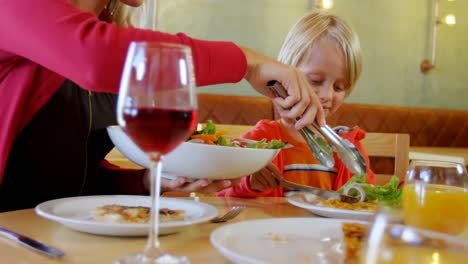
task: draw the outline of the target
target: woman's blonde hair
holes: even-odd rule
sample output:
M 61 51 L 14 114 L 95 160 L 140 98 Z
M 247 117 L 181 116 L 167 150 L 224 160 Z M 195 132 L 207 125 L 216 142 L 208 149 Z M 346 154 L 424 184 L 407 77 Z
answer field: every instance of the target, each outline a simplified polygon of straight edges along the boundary
M 129 6 L 122 3 L 118 0 L 110 0 L 106 6 L 103 12 L 99 15 L 99 19 L 108 22 L 115 22 L 117 25 L 126 27 L 131 25 L 135 25 L 135 23 L 139 18 L 135 17 L 136 13 L 134 8 Z M 144 8 L 144 2 L 141 6 L 137 8 L 141 9 Z
M 361 52 L 359 38 L 353 29 L 342 19 L 334 15 L 329 14 L 323 11 L 317 10 L 304 15 L 296 22 L 289 31 L 286 37 L 278 56 L 278 60 L 286 64 L 297 66 L 300 62 L 307 50 L 312 47 L 316 40 L 322 37 L 326 37 L 336 43 L 337 47 L 341 49 L 345 58 L 345 62 L 348 80 L 347 81 L 349 87 L 346 87 L 346 93 L 348 96 L 359 78 L 362 68 Z

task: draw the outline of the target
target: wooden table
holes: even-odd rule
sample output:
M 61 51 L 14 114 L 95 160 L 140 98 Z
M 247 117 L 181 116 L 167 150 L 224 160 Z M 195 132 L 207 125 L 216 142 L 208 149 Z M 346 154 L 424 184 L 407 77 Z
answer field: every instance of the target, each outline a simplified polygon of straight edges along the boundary
M 144 168 L 134 163 L 124 156 L 118 149 L 114 147 L 107 155 L 105 158 L 109 162 L 122 168 L 133 169 L 141 169 Z
M 145 245 L 146 237 L 136 238 L 110 237 L 88 234 L 72 230 L 60 224 L 43 218 L 35 214 L 34 209 L 11 211 L 13 212 L 0 213 L 0 225 L 61 249 L 65 252 L 65 257 L 59 260 L 46 257 L 9 240 L 0 237 L 0 263 L 22 264 L 31 263 L 55 263 L 98 264 L 111 263 L 118 258 L 127 254 L 142 251 Z M 175 254 L 188 256 L 192 263 L 230 263 L 210 244 L 209 237 L 213 230 L 226 224 L 203 223 L 198 225 L 191 226 L 179 233 L 160 237 L 161 244 L 164 250 Z M 202 197 L 201 200 L 217 207 L 220 214 L 225 212 L 233 205 L 241 204 L 249 207 L 228 223 L 232 223 L 245 220 L 278 217 L 316 217 L 303 209 L 291 205 L 283 198 L 239 199 L 227 199 L 212 197 Z

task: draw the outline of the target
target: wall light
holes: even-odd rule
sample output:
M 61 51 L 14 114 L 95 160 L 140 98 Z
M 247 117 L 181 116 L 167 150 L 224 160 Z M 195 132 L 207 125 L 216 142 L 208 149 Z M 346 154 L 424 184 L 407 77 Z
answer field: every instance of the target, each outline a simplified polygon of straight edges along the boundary
M 332 8 L 334 4 L 333 0 L 314 0 L 314 5 L 316 8 L 328 10 Z
M 425 74 L 429 73 L 435 66 L 436 64 L 436 58 L 437 30 L 437 26 L 440 25 L 449 25 L 451 26 L 456 24 L 456 18 L 454 14 L 449 14 L 444 17 L 444 19 L 439 18 L 439 0 L 435 0 L 434 7 L 434 19 L 432 39 L 432 43 L 431 60 L 425 59 L 421 62 L 420 67 L 421 72 Z M 451 2 L 455 0 L 449 0 Z
M 456 18 L 454 14 L 450 14 L 446 16 L 444 20 L 445 24 L 448 25 L 455 25 L 456 23 Z

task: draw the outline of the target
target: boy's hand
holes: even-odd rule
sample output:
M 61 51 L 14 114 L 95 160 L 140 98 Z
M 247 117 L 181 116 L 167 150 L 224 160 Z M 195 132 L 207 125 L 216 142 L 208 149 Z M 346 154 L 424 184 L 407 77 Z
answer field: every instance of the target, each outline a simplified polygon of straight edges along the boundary
M 249 176 L 249 180 L 250 188 L 253 190 L 261 192 L 266 190 L 269 189 L 275 189 L 279 186 L 277 182 L 277 179 L 283 179 L 283 177 L 280 171 L 277 167 L 277 166 L 272 163 L 271 163 L 259 171 Z

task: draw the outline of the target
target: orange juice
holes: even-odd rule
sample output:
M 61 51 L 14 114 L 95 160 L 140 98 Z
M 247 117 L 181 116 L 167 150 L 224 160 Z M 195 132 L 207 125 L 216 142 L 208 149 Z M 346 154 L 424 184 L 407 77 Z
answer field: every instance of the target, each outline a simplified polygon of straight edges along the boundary
M 441 250 L 430 248 L 419 247 L 409 246 L 400 246 L 392 248 L 389 250 L 384 249 L 380 252 L 376 263 L 381 264 L 398 264 L 402 263 L 423 264 L 449 264 L 468 263 L 468 255 L 466 252 L 453 250 Z
M 462 233 L 468 226 L 468 190 L 463 188 L 445 185 L 427 184 L 405 184 L 403 192 L 403 200 L 404 220 L 406 224 L 422 228 L 455 235 Z

